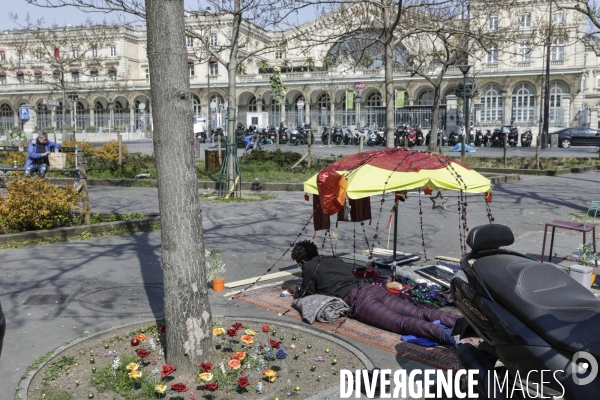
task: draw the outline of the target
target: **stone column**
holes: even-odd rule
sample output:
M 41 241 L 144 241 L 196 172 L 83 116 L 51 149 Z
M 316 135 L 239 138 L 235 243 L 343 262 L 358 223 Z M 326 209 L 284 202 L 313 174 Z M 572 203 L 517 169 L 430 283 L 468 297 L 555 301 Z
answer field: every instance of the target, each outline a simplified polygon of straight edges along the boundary
M 575 115 L 578 113 L 574 112 L 571 112 L 571 107 L 576 105 L 571 101 L 571 96 L 565 95 L 567 96 L 561 96 L 561 108 L 563 109 L 564 117 L 564 126 L 567 127 L 571 126 L 571 115 Z M 581 106 L 583 109 L 583 104 Z
M 501 93 L 503 104 L 503 111 L 501 121 L 501 125 L 509 125 L 510 121 L 513 116 L 512 103 L 512 97 L 511 93 L 507 90 L 503 89 Z M 516 119 L 516 114 L 515 116 Z M 515 112 L 516 113 L 516 109 Z
M 445 133 L 447 137 L 452 131 L 457 132 L 458 130 L 459 113 L 458 106 L 458 97 L 452 94 L 447 96 L 446 97 L 446 126 Z
M 303 113 L 304 121 L 301 122 L 303 123 L 307 123 L 311 122 L 310 119 L 310 103 L 305 97 L 305 103 Z
M 19 111 L 19 107 L 15 107 L 17 108 L 13 111 L 13 126 L 20 126 Z
M 94 116 L 94 110 L 93 108 L 89 108 L 89 125 L 98 128 L 95 123 Z

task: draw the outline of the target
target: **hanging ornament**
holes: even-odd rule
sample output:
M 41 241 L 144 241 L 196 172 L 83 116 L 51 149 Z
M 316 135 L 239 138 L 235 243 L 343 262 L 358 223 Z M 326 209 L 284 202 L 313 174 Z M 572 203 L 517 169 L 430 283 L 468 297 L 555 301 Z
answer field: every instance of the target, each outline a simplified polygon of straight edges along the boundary
M 304 197 L 305 201 L 309 201 L 309 196 L 306 192 L 304 195 Z
M 492 201 L 492 192 L 487 192 L 485 195 L 485 202 L 487 203 L 491 203 Z
M 433 191 L 433 187 L 432 189 L 429 185 L 423 189 L 425 195 L 432 195 Z
M 448 198 L 442 196 L 442 192 L 438 190 L 438 192 L 436 196 L 430 198 L 433 204 L 431 209 L 435 209 L 439 208 L 443 210 L 446 210 L 446 204 L 448 200 Z M 437 204 L 437 199 L 441 200 L 441 204 Z

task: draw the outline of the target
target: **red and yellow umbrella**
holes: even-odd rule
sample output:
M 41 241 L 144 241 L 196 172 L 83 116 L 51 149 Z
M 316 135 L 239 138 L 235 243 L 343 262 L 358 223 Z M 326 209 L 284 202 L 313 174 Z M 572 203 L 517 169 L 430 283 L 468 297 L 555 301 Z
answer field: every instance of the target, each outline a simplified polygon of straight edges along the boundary
M 322 170 L 304 183 L 304 190 L 308 193 L 337 198 L 342 204 L 345 194 L 351 199 L 357 199 L 385 193 L 423 188 L 463 191 L 470 193 L 482 193 L 491 190 L 491 184 L 490 180 L 467 166 L 455 160 L 436 153 L 430 153 L 399 148 L 391 148 L 364 152 L 348 156 L 333 163 Z

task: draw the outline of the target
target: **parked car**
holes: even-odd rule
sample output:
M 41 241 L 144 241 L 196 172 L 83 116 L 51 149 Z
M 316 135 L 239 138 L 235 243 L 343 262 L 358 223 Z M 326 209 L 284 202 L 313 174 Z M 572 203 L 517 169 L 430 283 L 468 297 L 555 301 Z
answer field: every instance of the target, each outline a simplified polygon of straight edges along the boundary
M 0 305 L 0 356 L 1 356 L 3 344 L 4 334 L 5 336 L 6 323 L 5 316 L 2 310 L 1 303 Z
M 600 131 L 589 128 L 566 128 L 550 134 L 552 135 L 558 135 L 558 147 L 568 148 L 572 146 L 600 146 Z

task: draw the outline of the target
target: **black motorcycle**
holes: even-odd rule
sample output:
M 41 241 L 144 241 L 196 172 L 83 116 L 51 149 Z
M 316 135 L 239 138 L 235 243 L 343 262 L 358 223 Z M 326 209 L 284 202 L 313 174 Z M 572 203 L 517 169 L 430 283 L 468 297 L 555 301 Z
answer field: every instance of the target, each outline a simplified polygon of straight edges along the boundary
M 353 144 L 354 140 L 354 136 L 352 132 L 349 128 L 344 128 L 343 131 L 344 131 L 343 142 L 346 145 Z
M 448 143 L 448 139 L 446 135 L 442 132 L 438 131 L 437 136 L 437 144 L 439 147 L 440 143 L 440 139 L 441 141 L 441 145 L 445 147 Z M 429 146 L 431 139 L 431 131 L 429 131 L 426 136 L 425 141 L 426 146 Z
M 459 134 L 457 132 L 453 131 L 452 130 L 450 134 L 448 137 L 448 146 L 453 147 L 460 142 Z
M 475 133 L 474 144 L 474 145 L 478 147 L 482 146 L 486 146 L 485 145 L 486 138 L 481 129 L 477 129 Z
M 512 147 L 516 147 L 519 142 L 519 133 L 517 128 L 513 126 L 507 134 L 508 136 L 508 145 Z
M 414 143 L 418 146 L 422 146 L 424 142 L 424 136 L 422 131 L 420 125 L 416 125 L 416 143 Z
M 328 126 L 326 125 L 322 127 L 324 128 L 323 129 L 321 137 L 322 143 L 325 145 L 327 145 L 329 141 L 329 136 L 330 130 Z
M 342 142 L 344 138 L 344 133 L 342 128 L 340 125 L 336 125 L 334 128 L 331 142 L 335 144 L 336 145 L 340 145 Z
M 503 147 L 503 143 L 504 137 L 500 128 L 495 128 L 492 134 L 491 140 L 492 146 L 493 147 Z
M 552 264 L 539 262 L 519 253 L 503 248 L 514 243 L 513 232 L 507 227 L 496 223 L 473 228 L 465 241 L 472 250 L 462 258 L 459 271 L 451 280 L 451 295 L 467 324 L 457 324 L 454 334 L 459 330 L 462 337 L 476 336 L 484 340 L 477 348 L 467 343 L 458 345 L 457 355 L 464 369 L 479 371 L 476 375 L 479 398 L 490 399 L 558 398 L 577 400 L 596 398 L 600 390 L 600 379 L 597 375 L 600 352 L 598 333 L 600 326 L 600 302 L 589 289 Z
M 406 125 L 401 125 L 403 126 L 397 126 L 395 130 L 395 140 L 394 142 L 396 147 L 400 147 L 404 146 L 405 139 L 408 129 Z
M 532 132 L 530 130 L 523 132 L 523 134 L 521 136 L 521 146 L 524 147 L 529 147 L 531 146 L 533 137 L 532 136 Z

